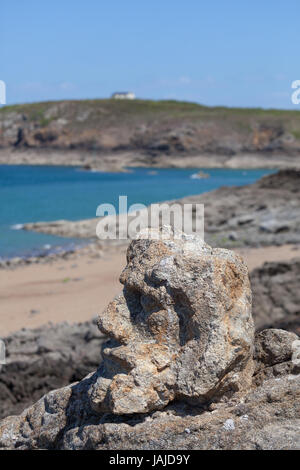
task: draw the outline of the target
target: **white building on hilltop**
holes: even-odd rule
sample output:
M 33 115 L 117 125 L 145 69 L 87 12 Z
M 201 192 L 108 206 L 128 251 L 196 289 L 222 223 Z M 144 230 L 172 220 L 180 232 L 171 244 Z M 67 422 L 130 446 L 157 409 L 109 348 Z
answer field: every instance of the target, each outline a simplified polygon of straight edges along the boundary
M 112 94 L 111 98 L 114 99 L 125 99 L 132 100 L 136 98 L 135 94 L 132 92 L 116 92 Z

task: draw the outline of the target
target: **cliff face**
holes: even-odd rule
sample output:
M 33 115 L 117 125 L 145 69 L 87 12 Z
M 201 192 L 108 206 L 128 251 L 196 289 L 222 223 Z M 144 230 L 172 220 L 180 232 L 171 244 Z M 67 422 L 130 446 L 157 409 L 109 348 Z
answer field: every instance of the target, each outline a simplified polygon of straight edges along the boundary
M 265 153 L 269 154 L 284 153 L 298 156 L 300 152 L 300 113 L 296 111 L 285 111 L 250 109 L 211 108 L 191 103 L 163 101 L 158 102 L 146 101 L 91 100 L 89 101 L 66 101 L 30 104 L 4 107 L 0 109 L 0 147 L 18 149 L 45 149 L 86 151 L 101 154 L 126 150 L 146 154 L 148 163 L 162 155 L 180 156 L 184 155 L 209 154 L 218 155 L 223 158 L 241 153 Z
M 98 370 L 79 382 L 49 393 L 19 416 L 12 416 L 0 421 L 0 448 L 19 449 L 296 449 L 300 447 L 299 423 L 300 401 L 300 352 L 298 337 L 293 333 L 281 330 L 265 330 L 254 336 L 251 312 L 251 296 L 246 268 L 241 259 L 228 250 L 212 249 L 197 238 L 175 233 L 168 229 L 169 238 L 161 240 L 143 237 L 131 243 L 128 253 L 127 266 L 121 276 L 124 287 L 123 295 L 110 304 L 107 311 L 99 319 L 99 327 L 112 338 L 103 347 L 103 361 Z

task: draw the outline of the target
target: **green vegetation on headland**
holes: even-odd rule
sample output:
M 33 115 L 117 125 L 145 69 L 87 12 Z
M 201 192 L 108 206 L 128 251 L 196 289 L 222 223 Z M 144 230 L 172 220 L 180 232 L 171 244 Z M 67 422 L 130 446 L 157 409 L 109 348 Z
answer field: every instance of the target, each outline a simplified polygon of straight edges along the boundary
M 288 110 L 253 108 L 238 108 L 221 106 L 211 107 L 191 102 L 184 102 L 173 100 L 162 100 L 158 101 L 150 100 L 125 100 L 103 99 L 93 99 L 89 100 L 80 100 L 54 101 L 11 105 L 0 108 L 0 118 L 3 119 L 6 113 L 21 113 L 27 116 L 29 120 L 39 123 L 45 119 L 47 113 L 51 108 L 56 107 L 55 119 L 62 118 L 67 115 L 76 119 L 76 115 L 81 112 L 89 110 L 92 114 L 92 117 L 97 117 L 104 121 L 104 116 L 111 118 L 115 117 L 116 121 L 123 117 L 160 118 L 166 117 L 173 118 L 190 118 L 202 120 L 209 118 L 220 119 L 245 120 L 253 118 L 266 121 L 278 119 L 283 123 L 291 124 L 294 123 L 296 127 L 295 131 L 300 131 L 300 114 L 299 110 Z

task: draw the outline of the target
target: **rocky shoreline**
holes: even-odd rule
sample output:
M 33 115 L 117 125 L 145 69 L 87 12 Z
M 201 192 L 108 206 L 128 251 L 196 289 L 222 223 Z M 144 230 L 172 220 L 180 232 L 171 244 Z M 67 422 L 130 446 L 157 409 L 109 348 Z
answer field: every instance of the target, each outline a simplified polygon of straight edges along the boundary
M 112 172 L 128 172 L 132 168 L 144 167 L 147 168 L 176 168 L 180 169 L 209 168 L 245 169 L 266 169 L 300 168 L 300 159 L 296 158 L 292 155 L 281 153 L 275 155 L 256 153 L 245 153 L 241 152 L 237 155 L 221 155 L 212 153 L 206 154 L 201 153 L 194 155 L 173 155 L 161 154 L 158 156 L 150 156 L 146 154 L 135 152 L 121 151 L 103 154 L 99 154 L 91 152 L 74 150 L 28 149 L 0 149 L 0 165 L 37 165 L 72 166 L 81 168 L 87 171 Z
M 247 246 L 252 247 L 289 244 L 300 244 L 300 170 L 294 169 L 286 170 L 263 177 L 255 183 L 246 186 L 226 187 L 226 186 L 210 192 L 173 201 L 179 204 L 204 204 L 205 216 L 205 238 L 210 245 L 230 248 L 234 248 Z M 66 221 L 40 222 L 23 225 L 25 230 L 32 230 L 43 233 L 78 238 L 96 238 L 96 228 L 99 218 L 78 221 Z M 119 227 L 127 222 L 126 218 L 118 215 L 117 222 Z M 115 240 L 104 240 L 105 245 L 116 244 Z M 118 243 L 125 243 L 121 239 Z
M 205 207 L 205 239 L 213 246 L 220 246 L 233 249 L 247 247 L 294 245 L 295 253 L 300 244 L 300 170 L 290 169 L 266 176 L 253 184 L 240 187 L 223 187 L 210 192 L 177 200 L 176 203 L 183 204 L 203 203 Z M 0 259 L 0 269 L 14 269 L 19 266 L 49 263 L 59 260 L 72 260 L 87 254 L 92 258 L 100 258 L 103 254 L 103 250 L 115 250 L 121 247 L 125 248 L 128 244 L 128 240 L 100 240 L 96 238 L 96 228 L 99 218 L 76 221 L 65 220 L 49 222 L 40 222 L 24 224 L 22 230 L 32 230 L 43 233 L 86 240 L 86 245 L 66 250 L 62 249 L 53 253 L 43 253 L 37 256 L 21 257 L 15 257 L 7 259 Z M 125 223 L 126 219 L 121 216 L 117 218 L 118 226 Z
M 255 183 L 250 185 L 234 187 L 223 187 L 210 192 L 173 201 L 179 204 L 204 204 L 205 210 L 205 239 L 213 246 L 220 246 L 233 249 L 247 247 L 272 246 L 280 246 L 286 244 L 294 245 L 296 250 L 300 243 L 300 170 L 293 169 L 285 170 L 264 177 Z M 31 264 L 52 262 L 59 259 L 69 260 L 88 254 L 93 258 L 101 257 L 103 249 L 116 249 L 121 246 L 125 247 L 129 244 L 127 240 L 100 240 L 96 238 L 96 228 L 99 218 L 75 221 L 61 220 L 49 222 L 39 222 L 24 224 L 22 229 L 60 236 L 88 240 L 85 246 L 67 250 L 63 249 L 56 253 L 43 254 L 24 258 L 18 257 L 7 259 L 0 259 L 0 269 L 11 268 Z M 118 215 L 117 220 L 118 229 L 127 222 L 126 218 Z
M 26 266 L 34 264 L 42 264 L 53 263 L 60 260 L 63 261 L 74 261 L 81 257 L 86 256 L 90 259 L 100 259 L 103 255 L 103 244 L 99 241 L 89 242 L 91 243 L 87 243 L 83 246 L 76 246 L 71 249 L 64 249 L 62 248 L 57 251 L 44 252 L 35 256 L 18 257 L 4 258 L 0 258 L 0 269 L 9 269 L 13 270 L 21 266 Z

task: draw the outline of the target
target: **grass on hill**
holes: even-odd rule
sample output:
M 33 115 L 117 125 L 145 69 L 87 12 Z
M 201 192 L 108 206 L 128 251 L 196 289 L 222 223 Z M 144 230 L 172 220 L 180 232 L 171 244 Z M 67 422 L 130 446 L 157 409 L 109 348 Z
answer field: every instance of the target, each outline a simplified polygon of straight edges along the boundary
M 250 132 L 254 125 L 280 126 L 287 132 L 291 133 L 295 138 L 300 139 L 300 112 L 296 110 L 287 110 L 251 108 L 210 107 L 190 102 L 183 102 L 172 100 L 159 101 L 147 100 L 131 100 L 96 99 L 92 100 L 78 100 L 32 103 L 7 106 L 0 108 L 0 120 L 5 119 L 9 113 L 19 113 L 24 115 L 28 120 L 36 123 L 42 127 L 47 126 L 53 119 L 66 118 L 70 124 L 77 127 L 102 126 L 106 127 L 123 123 L 131 123 L 161 121 L 168 122 L 177 121 L 195 123 L 211 121 L 223 121 L 235 128 L 240 132 Z M 81 120 L 77 118 L 85 112 L 86 118 Z

